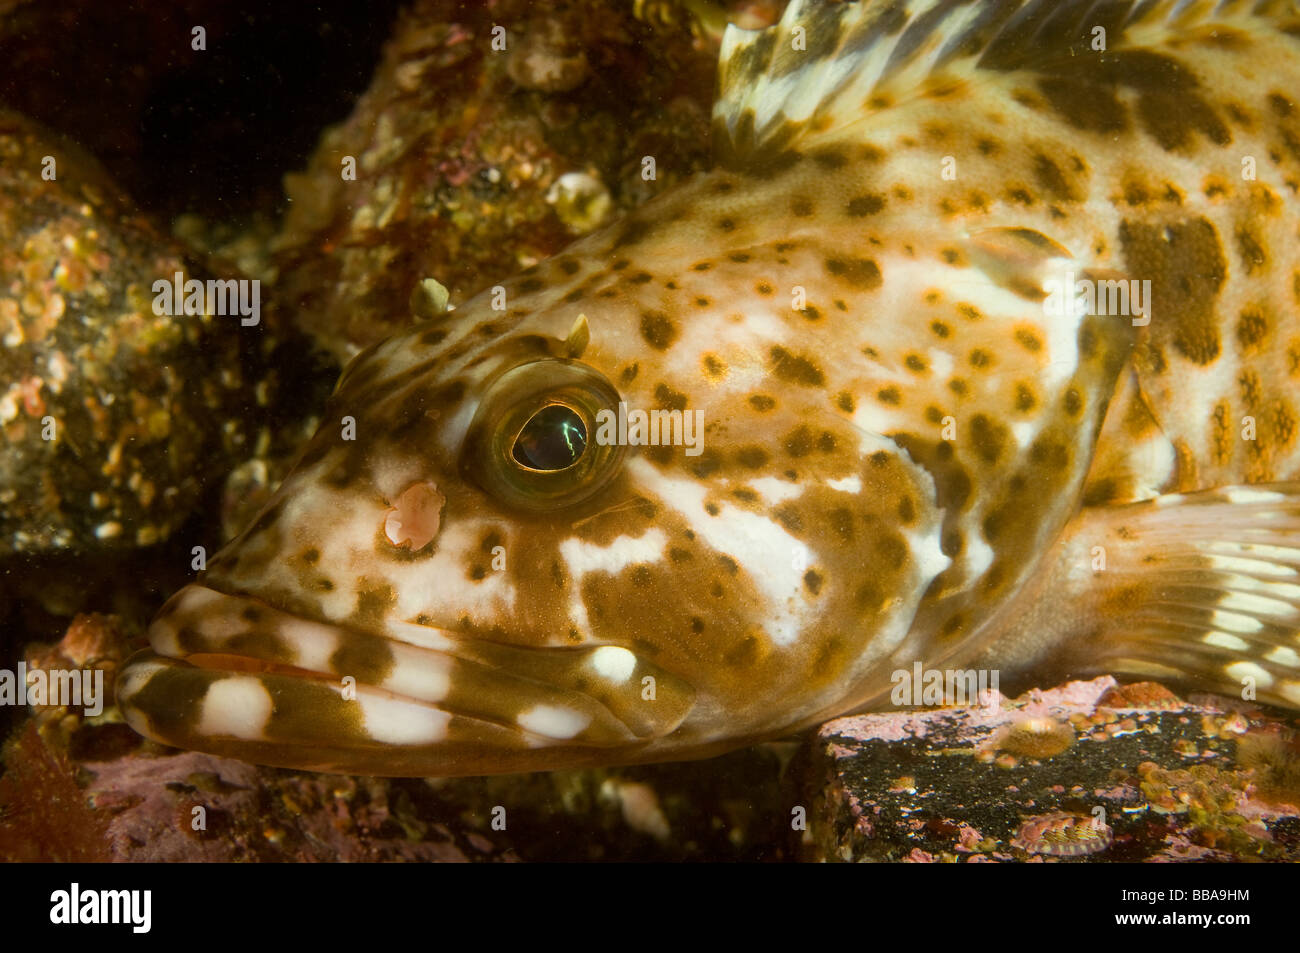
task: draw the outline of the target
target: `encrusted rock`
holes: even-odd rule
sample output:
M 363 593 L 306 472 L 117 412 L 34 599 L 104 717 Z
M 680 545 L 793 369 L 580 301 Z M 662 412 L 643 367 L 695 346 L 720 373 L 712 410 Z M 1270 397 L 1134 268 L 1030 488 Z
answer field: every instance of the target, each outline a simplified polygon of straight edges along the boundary
M 409 295 L 420 280 L 432 275 L 448 288 L 454 304 L 556 252 L 598 222 L 626 211 L 710 163 L 708 135 L 717 40 L 695 37 L 688 18 L 656 26 L 636 18 L 633 5 L 584 0 L 543 11 L 528 0 L 506 0 L 489 6 L 441 0 L 416 0 L 400 17 L 375 77 L 347 120 L 325 133 L 307 169 L 284 179 L 291 202 L 276 256 L 281 293 L 296 307 L 301 326 L 341 360 L 410 323 Z M 579 210 L 551 187 L 570 172 L 600 185 Z
M 986 707 L 932 709 L 851 716 L 823 724 L 815 742 L 806 857 L 819 860 L 945 862 L 1034 861 L 1300 860 L 1300 762 L 1288 713 L 1272 712 L 1229 699 L 1204 697 L 1194 704 L 1151 682 L 1123 688 L 1105 677 L 1007 699 L 998 695 Z
M 0 554 L 74 549 L 84 551 L 149 545 L 166 537 L 188 514 L 219 462 L 246 450 L 251 420 L 236 409 L 254 400 L 256 386 L 241 373 L 241 334 L 258 332 L 240 327 L 239 316 L 157 314 L 152 287 L 156 280 L 197 274 L 167 238 L 134 211 L 94 161 L 14 114 L 0 114 L 0 418 Z

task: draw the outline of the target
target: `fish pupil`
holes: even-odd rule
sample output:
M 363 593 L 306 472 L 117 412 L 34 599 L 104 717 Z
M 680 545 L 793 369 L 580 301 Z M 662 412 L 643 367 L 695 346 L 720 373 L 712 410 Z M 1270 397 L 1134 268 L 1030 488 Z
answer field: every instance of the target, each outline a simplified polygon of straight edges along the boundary
M 568 468 L 581 458 L 587 446 L 587 431 L 583 419 L 569 407 L 557 404 L 545 407 L 530 418 L 517 437 L 511 453 L 518 463 L 533 470 L 556 471 Z

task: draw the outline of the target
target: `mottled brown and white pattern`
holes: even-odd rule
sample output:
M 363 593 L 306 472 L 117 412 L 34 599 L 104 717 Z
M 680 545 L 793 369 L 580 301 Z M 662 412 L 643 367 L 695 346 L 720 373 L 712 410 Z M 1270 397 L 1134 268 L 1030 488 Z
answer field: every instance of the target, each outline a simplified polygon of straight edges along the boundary
M 1291 2 L 1225 3 L 916 0 L 842 4 L 797 0 L 767 32 L 727 32 L 715 126 L 718 167 L 503 285 L 504 311 L 489 293 L 360 355 L 345 371 L 321 429 L 264 513 L 161 611 L 150 632 L 153 649 L 125 667 L 117 694 L 130 723 L 162 741 L 274 764 L 358 773 L 456 775 L 705 756 L 887 699 L 892 674 L 919 660 L 932 667 L 1048 665 L 1182 676 L 1235 692 L 1246 677 L 1264 699 L 1300 707 L 1300 489 L 1300 318 L 1300 18 Z M 594 420 L 618 405 L 701 414 L 705 436 L 698 456 L 679 446 L 597 447 Z M 1084 279 L 1150 281 L 1150 323 L 1108 314 L 1047 315 L 1047 283 L 1068 271 Z M 561 406 L 589 440 L 566 467 L 527 467 L 512 447 L 541 410 Z

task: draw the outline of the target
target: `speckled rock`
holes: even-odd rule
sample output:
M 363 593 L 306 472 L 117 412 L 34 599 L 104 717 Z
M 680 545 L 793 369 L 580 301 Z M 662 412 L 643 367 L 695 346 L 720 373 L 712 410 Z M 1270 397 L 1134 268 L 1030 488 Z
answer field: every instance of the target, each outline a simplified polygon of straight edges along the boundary
M 191 512 L 205 486 L 217 484 L 230 466 L 264 448 L 272 422 L 304 412 L 276 398 L 293 365 L 273 356 L 280 344 L 272 327 L 270 301 L 262 301 L 258 324 L 244 326 L 241 314 L 171 314 L 155 306 L 155 281 L 208 277 L 147 219 L 136 212 L 95 161 L 19 116 L 0 113 L 0 382 L 0 555 L 60 551 L 90 552 L 151 545 L 167 537 Z
M 234 408 L 255 398 L 255 385 L 240 374 L 238 318 L 155 315 L 151 288 L 155 279 L 195 270 L 144 220 L 135 215 L 95 163 L 11 113 L 0 119 L 0 340 L 0 553 L 149 545 L 166 536 L 190 510 L 215 459 L 240 452 L 249 437 Z
M 987 862 L 1251 860 L 1300 860 L 1300 752 L 1294 744 L 1295 713 L 1275 712 L 1211 695 L 1186 701 L 1152 682 L 1120 687 L 1113 678 L 1105 677 L 1007 699 L 995 693 L 985 706 L 858 715 L 830 721 L 818 731 L 810 773 L 810 820 L 804 840 L 807 859 L 843 861 Z
M 688 14 L 649 23 L 636 17 L 636 5 L 583 0 L 548 11 L 526 0 L 466 5 L 446 0 L 417 0 L 401 16 L 370 87 L 347 121 L 327 131 L 306 171 L 285 177 L 291 202 L 277 256 L 281 294 L 296 305 L 302 326 L 341 359 L 391 334 L 410 319 L 406 304 L 416 281 L 432 275 L 449 288 L 453 304 L 561 249 L 579 232 L 596 226 L 604 216 L 564 216 L 568 207 L 551 188 L 565 174 L 579 174 L 596 183 L 616 216 L 708 164 L 708 134 L 717 39 L 693 35 Z M 646 156 L 654 158 L 653 179 L 642 175 Z

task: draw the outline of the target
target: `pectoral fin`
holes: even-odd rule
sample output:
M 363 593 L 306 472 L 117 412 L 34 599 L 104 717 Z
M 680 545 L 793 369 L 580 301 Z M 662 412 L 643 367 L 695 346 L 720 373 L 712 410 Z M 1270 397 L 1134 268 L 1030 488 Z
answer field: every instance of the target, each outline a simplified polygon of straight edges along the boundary
M 1005 633 L 988 655 L 1002 664 L 1026 665 L 1053 656 L 1067 674 L 1103 672 L 1188 682 L 1201 689 L 1300 709 L 1300 482 L 1291 482 L 1166 495 L 1135 504 L 1084 510 L 1057 545 L 1046 568 L 1001 619 Z

